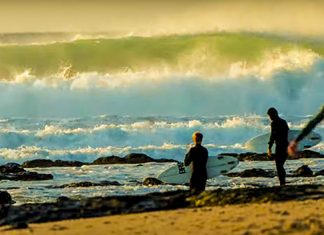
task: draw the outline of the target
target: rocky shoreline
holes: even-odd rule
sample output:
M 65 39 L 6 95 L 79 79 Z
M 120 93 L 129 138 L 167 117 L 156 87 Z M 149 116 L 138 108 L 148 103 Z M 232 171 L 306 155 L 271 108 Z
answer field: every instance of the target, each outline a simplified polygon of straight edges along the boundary
M 31 172 L 24 169 L 25 168 L 38 168 L 61 167 L 81 167 L 85 165 L 133 164 L 141 164 L 151 162 L 161 163 L 176 162 L 176 160 L 170 159 L 155 159 L 141 153 L 132 153 L 122 157 L 115 156 L 101 157 L 90 163 L 77 161 L 70 161 L 56 160 L 54 161 L 46 159 L 36 159 L 23 162 L 21 165 L 16 163 L 9 163 L 0 166 L 0 180 L 20 180 L 24 181 L 41 180 L 49 180 L 53 179 L 53 175 L 49 174 L 40 174 L 36 172 Z M 253 169 L 248 169 L 242 172 L 232 172 L 225 175 L 230 177 L 276 177 L 276 171 L 267 171 L 262 169 L 252 168 Z M 241 161 L 267 161 L 271 160 L 266 154 L 248 153 L 243 153 L 239 154 L 233 153 L 223 153 L 222 156 L 230 156 L 238 158 Z M 286 175 L 289 177 L 314 177 L 324 175 L 324 170 L 314 172 L 306 165 L 299 167 L 293 174 Z M 68 185 L 54 186 L 52 187 L 82 187 L 99 186 L 118 185 L 118 182 L 110 182 L 101 182 L 97 183 L 85 182 L 73 183 Z M 309 158 L 324 158 L 324 155 L 310 150 L 306 150 L 299 153 L 298 157 Z M 162 184 L 162 182 L 154 178 L 146 178 L 143 183 L 145 185 L 157 185 Z M 298 159 L 297 157 L 293 159 Z
M 10 205 L 11 197 L 7 201 L 1 201 L 0 213 L 1 217 L 0 222 L 0 226 L 9 225 L 13 228 L 24 228 L 28 227 L 28 223 L 37 223 L 70 219 L 84 218 L 119 214 L 136 213 L 148 211 L 165 210 L 183 208 L 190 208 L 206 206 L 219 206 L 235 204 L 263 202 L 274 202 L 294 200 L 324 199 L 324 185 L 289 185 L 284 187 L 247 188 L 239 189 L 231 189 L 227 190 L 219 189 L 212 191 L 208 191 L 196 196 L 191 196 L 188 191 L 175 191 L 163 193 L 151 193 L 146 195 L 136 196 L 93 197 L 79 200 L 75 200 L 65 197 L 59 197 L 55 203 L 48 203 L 26 204 L 18 206 L 14 206 Z
M 41 167 L 39 168 L 48 167 L 79 167 L 85 165 L 92 165 L 115 164 L 140 164 L 150 162 L 164 163 L 167 162 L 178 162 L 173 159 L 155 159 L 150 157 L 145 154 L 141 153 L 132 153 L 122 157 L 116 156 L 112 156 L 102 157 L 98 158 L 92 162 L 70 161 L 61 160 L 57 160 L 53 161 L 48 159 L 37 159 L 26 161 L 21 164 L 21 167 L 26 168 L 34 168 Z M 219 155 L 226 156 L 231 156 L 236 158 L 240 161 L 269 161 L 273 160 L 268 157 L 266 153 L 261 153 L 248 152 L 244 153 L 223 153 Z M 302 158 L 324 158 L 323 154 L 313 151 L 309 150 L 305 150 L 299 153 L 295 157 L 291 157 L 287 160 L 294 160 Z

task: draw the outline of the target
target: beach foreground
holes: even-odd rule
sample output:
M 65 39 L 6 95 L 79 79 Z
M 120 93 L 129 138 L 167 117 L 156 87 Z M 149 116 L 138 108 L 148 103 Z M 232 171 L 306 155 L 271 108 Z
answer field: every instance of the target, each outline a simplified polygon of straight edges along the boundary
M 29 228 L 20 230 L 5 230 L 9 227 L 3 227 L 0 231 L 2 235 L 47 234 L 63 234 L 67 235 L 72 234 L 134 234 L 247 234 L 308 234 L 317 235 L 324 234 L 324 199 L 316 200 L 294 201 L 270 203 L 250 203 L 246 204 L 184 209 L 139 213 L 123 215 L 118 215 L 87 219 L 69 220 L 37 224 L 30 224 Z

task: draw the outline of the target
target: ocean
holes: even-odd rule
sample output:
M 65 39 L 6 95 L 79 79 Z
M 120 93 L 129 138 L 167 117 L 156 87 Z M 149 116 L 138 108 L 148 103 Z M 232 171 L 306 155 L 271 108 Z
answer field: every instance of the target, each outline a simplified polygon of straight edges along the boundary
M 270 123 L 266 115 L 267 108 L 273 106 L 278 109 L 281 117 L 287 120 L 290 129 L 301 129 L 324 103 L 324 42 L 320 40 L 248 33 L 214 33 L 190 35 L 135 36 L 87 35 L 61 34 L 13 34 L 0 36 L 0 164 L 11 162 L 21 163 L 30 159 L 73 160 L 91 162 L 99 157 L 115 155 L 122 157 L 130 153 L 144 153 L 156 159 L 163 158 L 182 160 L 191 143 L 191 136 L 194 131 L 201 131 L 204 135 L 204 145 L 208 148 L 210 157 L 221 153 L 240 153 L 247 152 L 243 144 L 251 138 L 270 131 Z M 30 169 L 42 173 L 52 173 L 55 179 L 47 181 L 18 182 L 0 181 L 0 188 L 10 191 L 17 203 L 52 201 L 59 196 L 77 197 L 113 195 L 132 195 L 181 189 L 187 189 L 187 186 L 166 185 L 149 187 L 141 185 L 144 177 L 155 177 L 174 163 L 148 163 L 137 165 L 113 165 Z M 277 185 L 277 178 L 233 178 L 222 176 L 208 181 L 208 188 L 259 187 Z M 118 181 L 122 186 L 52 189 L 46 186 L 85 181 L 98 182 L 103 180 Z M 286 168 L 290 173 L 306 163 L 313 171 L 323 170 L 324 161 L 320 159 L 303 159 L 286 162 Z M 233 171 L 239 171 L 252 168 L 275 169 L 274 162 L 241 162 Z M 324 176 L 310 178 L 288 178 L 289 183 L 324 183 Z M 310 149 L 324 153 L 323 141 Z M 324 137 L 324 123 L 318 125 L 315 131 Z

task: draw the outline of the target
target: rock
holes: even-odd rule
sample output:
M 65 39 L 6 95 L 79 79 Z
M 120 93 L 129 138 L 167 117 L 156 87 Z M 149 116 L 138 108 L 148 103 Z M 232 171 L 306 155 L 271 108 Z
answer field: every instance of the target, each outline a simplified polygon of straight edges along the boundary
M 267 177 L 272 178 L 276 176 L 275 172 L 271 171 L 265 171 L 267 170 L 252 168 L 254 169 L 248 169 L 241 172 L 235 172 L 227 173 L 226 175 L 230 177 L 240 177 L 244 178 L 249 177 Z
M 297 177 L 310 177 L 314 176 L 313 173 L 313 171 L 307 166 L 309 165 L 304 165 L 300 167 L 294 172 L 294 176 Z
M 20 180 L 25 181 L 42 180 L 48 180 L 53 179 L 53 175 L 49 174 L 40 174 L 36 172 L 23 171 L 23 172 L 16 173 L 0 174 L 0 180 L 12 180 L 16 181 Z
M 259 153 L 251 152 L 248 152 L 244 153 L 239 153 L 241 154 L 233 153 L 225 153 L 219 154 L 225 156 L 230 156 L 235 157 L 240 161 L 266 161 L 273 160 L 273 158 L 269 158 L 266 153 Z M 289 157 L 288 160 L 291 159 L 310 158 L 324 158 L 324 155 L 314 151 L 309 150 L 305 150 L 300 152 L 295 156 L 293 157 Z
M 315 176 L 324 176 L 324 170 L 322 170 L 317 172 L 316 171 Z
M 323 158 L 324 156 L 324 155 L 321 154 L 317 152 L 310 150 L 305 150 L 300 152 L 293 158 Z
M 133 153 L 126 155 L 124 158 L 127 163 L 136 164 L 150 162 L 154 162 L 154 159 L 150 157 L 145 154 L 139 153 Z
M 196 196 L 191 196 L 188 191 L 173 191 L 161 193 L 152 193 L 144 195 L 130 196 L 114 196 L 85 198 L 77 200 L 73 200 L 65 197 L 61 197 L 54 203 L 41 203 L 25 204 L 11 207 L 7 216 L 0 219 L 0 226 L 5 225 L 13 225 L 17 223 L 36 223 L 63 220 L 68 219 L 85 218 L 110 215 L 141 212 L 183 208 L 207 206 L 219 206 L 231 204 L 270 202 L 276 202 L 292 200 L 324 199 L 324 185 L 287 185 L 284 187 L 247 188 L 227 189 L 229 190 L 217 189 L 213 191 L 206 191 Z
M 11 206 L 14 202 L 12 199 L 11 195 L 7 192 L 5 191 L 0 191 L 0 219 L 6 217 L 8 213 Z
M 80 187 L 86 187 L 103 186 L 120 186 L 121 184 L 119 182 L 115 181 L 102 181 L 98 183 L 94 182 L 89 182 L 85 181 L 83 182 L 79 182 L 67 184 L 56 186 L 49 186 L 46 188 L 63 188 Z
M 22 221 L 17 221 L 19 222 L 16 222 L 10 225 L 10 229 L 9 230 L 24 229 L 28 228 L 28 224 L 26 222 Z
M 117 156 L 110 156 L 106 157 L 101 157 L 92 162 L 93 165 L 108 164 L 121 164 L 125 163 L 125 159 L 122 158 Z
M 270 160 L 265 152 L 260 154 L 252 152 L 247 152 L 245 153 L 239 153 L 241 154 L 233 153 L 223 153 L 219 155 L 226 156 L 230 156 L 235 157 L 240 161 L 266 161 Z
M 92 162 L 93 165 L 108 164 L 138 164 L 150 162 L 176 162 L 176 160 L 170 159 L 154 159 L 150 157 L 145 154 L 139 153 L 132 153 L 127 155 L 123 158 L 116 156 L 101 157 Z
M 0 205 L 9 205 L 13 203 L 11 195 L 9 193 L 5 191 L 0 191 Z
M 37 159 L 33 160 L 27 161 L 22 164 L 22 167 L 27 168 L 46 167 L 79 167 L 83 165 L 88 165 L 88 163 L 86 163 L 78 161 L 68 161 L 58 160 L 54 161 L 46 159 Z
M 1 165 L 0 168 L 0 173 L 17 173 L 26 171 L 18 164 L 16 163 L 8 163 L 4 165 Z
M 42 159 L 37 159 L 33 160 L 27 161 L 22 164 L 22 167 L 27 168 L 44 167 L 51 167 L 53 163 L 53 161 L 52 160 Z
M 164 184 L 162 181 L 156 178 L 150 177 L 148 177 L 144 179 L 143 184 L 143 185 L 148 186 L 159 185 Z

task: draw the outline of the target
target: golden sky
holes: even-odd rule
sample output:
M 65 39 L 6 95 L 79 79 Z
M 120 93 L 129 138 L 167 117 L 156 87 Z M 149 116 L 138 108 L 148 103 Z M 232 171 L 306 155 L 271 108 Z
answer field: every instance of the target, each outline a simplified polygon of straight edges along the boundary
M 142 34 L 149 34 L 190 33 L 219 30 L 232 31 L 248 31 L 289 33 L 316 36 L 324 36 L 324 30 L 322 26 L 324 20 L 324 1 L 316 0 L 216 0 L 212 1 L 204 0 L 197 1 L 183 0 L 166 0 L 162 1 L 154 0 L 149 1 L 139 0 L 128 1 L 124 0 L 115 1 L 93 0 L 45 0 L 41 1 L 29 0 L 0 0 L 0 33 L 33 32 L 114 32 Z

